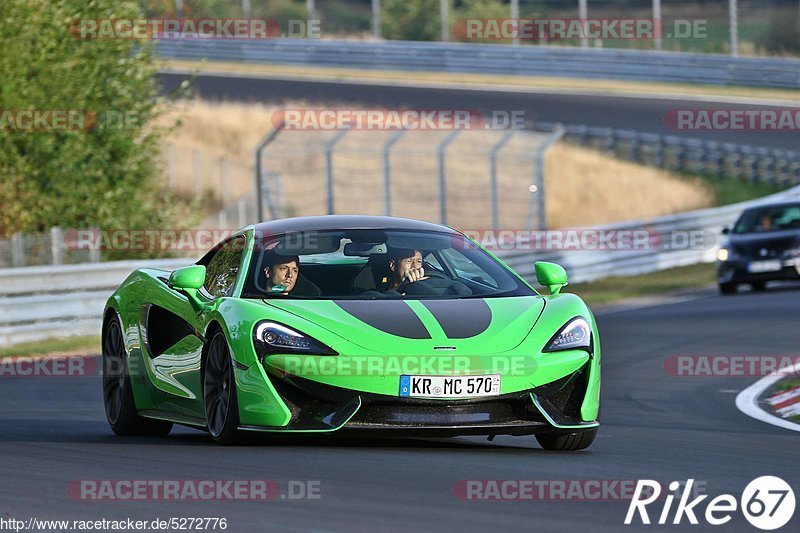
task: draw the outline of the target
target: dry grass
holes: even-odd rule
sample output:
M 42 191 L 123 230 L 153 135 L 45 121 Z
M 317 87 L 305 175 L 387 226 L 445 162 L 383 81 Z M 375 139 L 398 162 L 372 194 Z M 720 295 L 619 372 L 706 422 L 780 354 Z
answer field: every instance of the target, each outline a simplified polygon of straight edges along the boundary
M 547 218 L 551 227 L 579 226 L 654 216 L 710 206 L 713 200 L 710 191 L 698 181 L 693 182 L 664 171 L 617 160 L 589 150 L 562 144 L 551 148 L 546 159 Z M 171 118 L 180 115 L 182 123 L 169 138 L 174 186 L 188 193 L 211 191 L 220 195 L 220 158 L 227 158 L 228 206 L 239 197 L 252 198 L 252 148 L 272 127 L 272 114 L 278 109 L 260 105 L 226 103 L 215 104 L 192 101 L 182 104 Z M 265 153 L 264 166 L 276 182 L 280 180 L 285 215 L 305 215 L 326 213 L 325 161 L 324 144 L 332 140 L 336 131 L 284 131 Z M 446 168 L 447 172 L 448 224 L 464 228 L 488 228 L 491 222 L 489 155 L 492 146 L 502 139 L 505 132 L 465 131 L 447 147 Z M 439 220 L 438 144 L 448 135 L 448 131 L 409 131 L 394 144 L 389 162 L 392 170 L 391 194 L 392 214 L 431 220 Z M 333 156 L 335 209 L 339 213 L 383 214 L 384 208 L 382 146 L 394 135 L 389 131 L 351 131 L 337 143 Z M 534 148 L 543 137 L 518 131 L 499 153 L 497 194 L 501 227 L 522 228 L 528 217 L 532 194 L 529 190 L 534 174 Z M 286 107 L 307 107 L 301 102 Z
M 574 225 L 590 225 L 616 221 L 632 220 L 712 206 L 713 193 L 698 179 L 690 180 L 662 170 L 612 158 L 590 149 L 562 144 L 554 147 L 547 153 L 546 162 L 549 206 L 548 215 L 556 227 Z

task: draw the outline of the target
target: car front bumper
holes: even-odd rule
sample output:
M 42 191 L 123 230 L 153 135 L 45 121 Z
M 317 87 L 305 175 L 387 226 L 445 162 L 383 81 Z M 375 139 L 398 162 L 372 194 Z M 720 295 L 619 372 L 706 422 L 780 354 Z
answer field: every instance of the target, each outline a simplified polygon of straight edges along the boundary
M 781 269 L 767 272 L 751 272 L 748 268 L 751 261 L 746 260 L 726 261 L 717 263 L 717 275 L 718 283 L 754 283 L 770 281 L 783 281 L 800 280 L 800 259 L 781 260 L 782 265 Z
M 328 433 L 334 432 L 402 435 L 406 436 L 521 435 L 583 431 L 599 427 L 598 421 L 585 421 L 581 419 L 581 408 L 588 388 L 591 363 L 587 363 L 579 370 L 551 383 L 523 391 L 491 397 L 453 400 L 441 399 L 410 398 L 369 393 L 332 386 L 297 376 L 268 374 L 271 384 L 291 413 L 291 420 L 284 426 L 275 427 L 252 425 L 242 425 L 241 429 L 249 431 L 276 432 L 305 432 Z

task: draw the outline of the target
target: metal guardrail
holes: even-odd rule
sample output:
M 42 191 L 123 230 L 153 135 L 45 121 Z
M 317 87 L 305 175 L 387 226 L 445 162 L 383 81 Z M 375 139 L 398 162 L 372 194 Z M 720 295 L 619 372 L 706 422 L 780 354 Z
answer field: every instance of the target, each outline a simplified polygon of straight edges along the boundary
M 642 274 L 676 267 L 715 261 L 716 252 L 719 247 L 722 228 L 731 226 L 742 211 L 749 207 L 777 201 L 800 199 L 800 186 L 782 192 L 758 199 L 715 208 L 700 210 L 636 221 L 597 226 L 590 229 L 606 231 L 644 230 L 648 235 L 648 246 L 633 250 L 610 250 L 529 251 L 523 250 L 499 252 L 499 256 L 518 272 L 528 279 L 535 279 L 534 261 L 549 261 L 561 264 L 568 271 L 570 282 L 590 282 L 614 275 L 625 276 Z
M 800 60 L 762 57 L 733 57 L 722 55 L 631 50 L 590 49 L 550 46 L 392 41 L 374 42 L 302 39 L 280 39 L 257 41 L 176 39 L 157 41 L 156 53 L 164 59 L 195 60 L 205 59 L 229 62 L 389 70 L 455 72 L 513 75 L 569 77 L 639 81 L 800 89 Z
M 565 140 L 579 145 L 594 147 L 623 159 L 670 170 L 715 176 L 727 179 L 731 178 L 755 182 L 769 183 L 786 187 L 800 184 L 800 152 L 690 138 L 633 131 L 580 125 L 566 125 Z M 561 125 L 537 122 L 534 126 L 535 131 L 552 131 Z
M 0 347 L 52 337 L 99 335 L 104 304 L 115 288 L 135 269 L 144 267 L 171 269 L 190 264 L 192 259 L 126 261 L 55 266 L 44 266 L 0 269 Z
M 134 270 L 142 267 L 172 269 L 191 263 L 190 259 L 178 259 L 111 262 L 91 264 L 0 269 L 0 347 L 56 336 L 95 335 L 100 331 L 103 306 L 110 293 Z M 647 230 L 649 247 L 636 250 L 599 250 L 543 251 L 521 249 L 497 253 L 500 257 L 527 279 L 535 279 L 534 261 L 552 261 L 565 266 L 572 282 L 587 282 L 614 275 L 635 275 L 674 267 L 714 261 L 722 227 L 731 225 L 742 210 L 751 206 L 775 201 L 800 198 L 800 186 L 759 199 L 726 206 L 636 221 L 594 227 L 589 229 L 609 231 Z M 674 246 L 674 235 L 690 236 L 699 233 L 703 235 L 702 246 Z

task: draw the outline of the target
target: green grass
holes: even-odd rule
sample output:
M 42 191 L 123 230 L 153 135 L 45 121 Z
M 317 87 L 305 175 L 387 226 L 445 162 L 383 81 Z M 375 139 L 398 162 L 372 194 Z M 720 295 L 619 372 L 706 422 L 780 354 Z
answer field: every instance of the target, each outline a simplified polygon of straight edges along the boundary
M 53 339 L 20 344 L 5 348 L 0 348 L 0 357 L 57 354 L 69 354 L 88 355 L 100 353 L 101 347 L 100 337 L 96 336 L 90 336 L 86 337 L 72 337 Z
M 782 186 L 758 182 L 754 183 L 735 179 L 727 177 L 717 177 L 706 175 L 689 175 L 686 179 L 699 179 L 705 186 L 709 187 L 714 197 L 714 205 L 718 206 L 731 204 L 762 197 L 780 192 L 786 188 Z
M 790 379 L 785 379 L 777 383 L 773 388 L 769 394 L 770 395 L 781 392 L 800 386 L 800 379 L 796 378 Z
M 771 396 L 796 387 L 800 386 L 800 378 L 791 378 L 787 379 L 784 379 L 775 384 L 763 398 Z M 789 420 L 800 423 L 800 415 L 793 415 L 786 418 Z
M 612 303 L 631 298 L 652 296 L 689 289 L 701 288 L 714 284 L 716 280 L 715 264 L 711 263 L 680 267 L 642 275 L 621 277 L 611 277 L 589 283 L 582 283 L 570 284 L 563 291 L 577 294 L 591 306 Z

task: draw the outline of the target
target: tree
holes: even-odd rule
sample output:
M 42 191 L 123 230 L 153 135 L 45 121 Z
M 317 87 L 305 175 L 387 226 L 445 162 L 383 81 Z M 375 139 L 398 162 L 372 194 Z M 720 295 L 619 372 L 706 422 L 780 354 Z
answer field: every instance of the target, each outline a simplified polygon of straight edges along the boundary
M 174 220 L 173 200 L 156 183 L 162 131 L 149 126 L 160 107 L 150 42 L 122 39 L 82 39 L 75 36 L 76 21 L 88 19 L 142 19 L 136 3 L 113 0 L 4 0 L 0 27 L 0 80 L 0 109 L 4 114 L 0 126 L 0 237 L 16 232 L 42 231 L 56 225 L 66 228 L 90 227 L 142 229 L 169 226 Z M 52 121 L 45 130 L 19 130 L 19 120 L 13 121 L 20 111 L 39 110 L 43 114 L 72 113 L 82 117 L 82 130 L 58 129 Z

